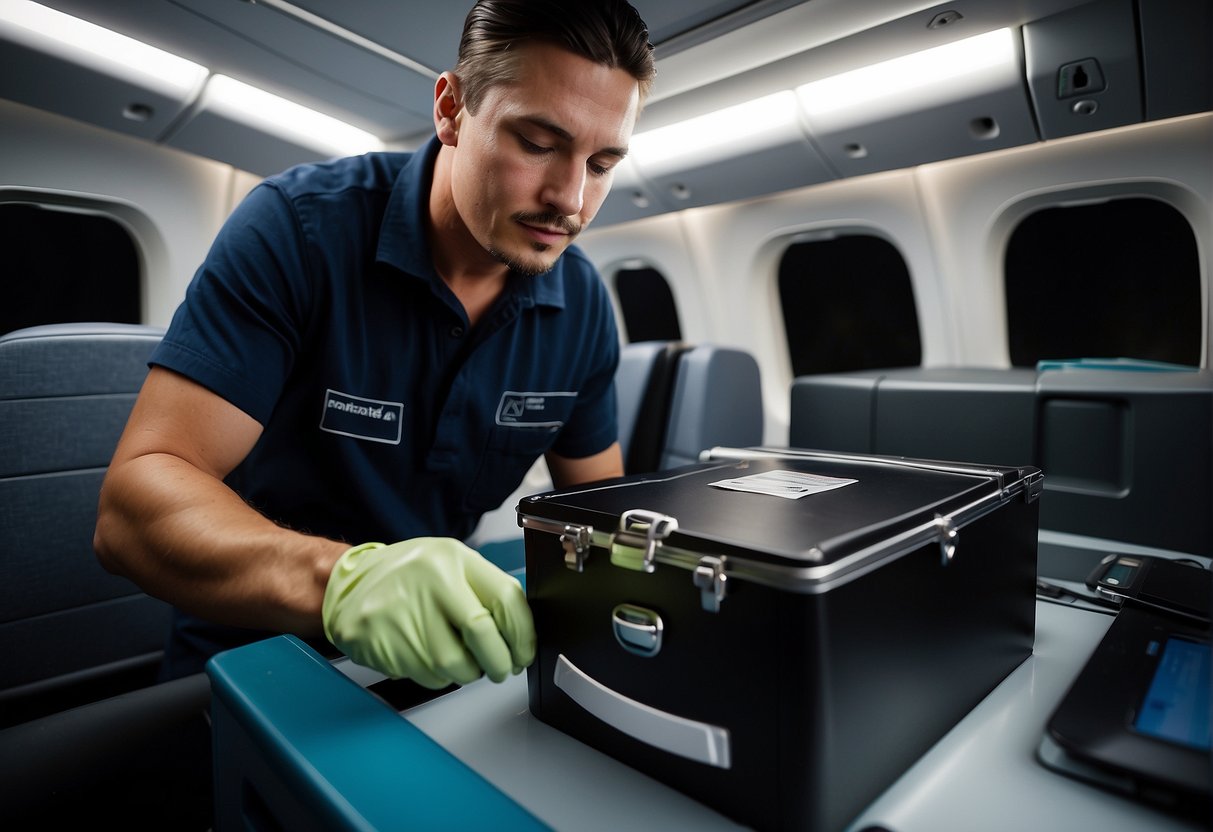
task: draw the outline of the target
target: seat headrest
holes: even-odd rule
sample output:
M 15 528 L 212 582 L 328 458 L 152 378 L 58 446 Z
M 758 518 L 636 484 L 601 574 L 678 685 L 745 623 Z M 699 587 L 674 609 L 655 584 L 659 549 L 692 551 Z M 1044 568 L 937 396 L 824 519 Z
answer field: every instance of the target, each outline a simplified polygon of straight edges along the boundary
M 48 397 L 129 393 L 138 390 L 147 373 L 147 359 L 165 332 L 163 328 L 141 325 L 105 323 L 67 323 L 24 328 L 0 336 L 0 400 Z

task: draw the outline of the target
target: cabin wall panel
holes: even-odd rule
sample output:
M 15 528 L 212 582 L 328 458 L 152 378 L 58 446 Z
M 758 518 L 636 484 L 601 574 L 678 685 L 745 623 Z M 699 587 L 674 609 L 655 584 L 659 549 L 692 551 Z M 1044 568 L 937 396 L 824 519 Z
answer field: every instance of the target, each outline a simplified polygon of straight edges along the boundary
M 616 271 L 642 264 L 660 272 L 669 284 L 678 313 L 683 339 L 689 342 L 713 341 L 717 336 L 718 326 L 714 316 L 722 307 L 713 282 L 706 275 L 705 252 L 695 251 L 685 240 L 681 214 L 666 214 L 660 216 L 588 231 L 578 240 L 578 244 L 592 261 L 612 291 L 614 301 L 613 278 Z M 623 336 L 622 316 L 616 308 L 617 319 Z
M 143 268 L 143 323 L 166 326 L 189 282 L 231 207 L 232 171 L 230 167 L 0 99 L 0 200 L 26 199 L 109 213 L 131 230 L 140 251 Z
M 938 252 L 942 292 L 963 315 L 957 315 L 958 357 L 964 365 L 1009 367 L 1003 270 L 1006 245 L 1017 223 L 1035 210 L 1069 202 L 1125 196 L 1152 196 L 1169 202 L 1191 222 L 1199 251 L 1204 312 L 1204 364 L 1209 367 L 1209 254 L 1213 246 L 1213 116 L 1208 113 L 1137 125 L 918 168 L 916 172 L 933 249 Z M 1074 240 L 1075 246 L 1099 246 L 1101 239 Z
M 943 362 L 951 352 L 948 318 L 940 314 L 943 302 L 936 289 L 934 255 L 926 244 L 927 236 L 919 216 L 918 201 L 912 177 L 903 170 L 836 182 L 739 204 L 704 209 L 687 216 L 688 237 L 695 247 L 715 252 L 711 258 L 727 309 L 732 310 L 724 337 L 754 353 L 763 369 L 764 404 L 768 422 L 767 441 L 786 444 L 792 372 L 779 296 L 778 277 L 780 259 L 787 247 L 799 238 L 833 230 L 861 231 L 885 238 L 901 252 L 910 273 L 920 321 L 924 364 Z
M 780 258 L 788 245 L 807 236 L 839 230 L 868 232 L 887 239 L 903 254 L 910 272 L 920 320 L 924 365 L 946 364 L 954 358 L 952 323 L 939 292 L 934 255 L 928 244 L 912 173 L 897 171 L 820 185 L 747 201 L 688 210 L 677 214 L 677 227 L 662 217 L 587 232 L 583 247 L 606 276 L 614 263 L 633 256 L 653 261 L 656 250 L 670 263 L 681 262 L 693 272 L 666 271 L 679 305 L 687 340 L 705 340 L 745 349 L 755 356 L 762 370 L 766 443 L 785 444 L 788 436 L 789 393 L 792 375 L 779 299 L 778 276 Z M 706 306 L 702 316 L 684 306 L 692 298 L 696 308 Z M 667 248 L 681 246 L 686 250 L 674 258 Z M 690 321 L 701 325 L 692 331 Z
M 254 187 L 263 181 L 263 177 L 249 172 L 232 168 L 230 178 L 226 214 L 230 214 L 240 203 Z
M 791 368 L 784 336 L 777 284 L 779 256 L 794 240 L 832 229 L 862 229 L 888 238 L 904 255 L 912 278 L 922 338 L 923 366 L 1009 367 L 1003 271 L 1006 244 L 1017 223 L 1034 210 L 1076 200 L 1142 195 L 1164 199 L 1180 210 L 1193 226 L 1199 251 L 1205 312 L 1203 355 L 1209 367 L 1209 253 L 1213 248 L 1213 114 L 1208 113 L 1116 129 L 903 170 L 833 182 L 748 201 L 705 207 L 587 232 L 582 246 L 606 276 L 627 258 L 641 258 L 661 269 L 671 283 L 688 340 L 709 340 L 750 350 L 762 368 L 767 443 L 786 440 Z M 1077 240 L 1074 245 L 1100 245 L 1100 240 Z

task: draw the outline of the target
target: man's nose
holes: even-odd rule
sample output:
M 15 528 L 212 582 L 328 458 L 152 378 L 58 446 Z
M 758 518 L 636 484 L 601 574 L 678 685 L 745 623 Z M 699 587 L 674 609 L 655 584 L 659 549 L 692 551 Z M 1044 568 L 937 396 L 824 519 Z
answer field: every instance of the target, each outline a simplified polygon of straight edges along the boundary
M 578 161 L 571 160 L 566 163 L 553 166 L 547 179 L 542 197 L 544 203 L 552 207 L 554 211 L 562 216 L 570 217 L 580 215 L 584 202 L 584 193 L 586 181 L 586 166 Z

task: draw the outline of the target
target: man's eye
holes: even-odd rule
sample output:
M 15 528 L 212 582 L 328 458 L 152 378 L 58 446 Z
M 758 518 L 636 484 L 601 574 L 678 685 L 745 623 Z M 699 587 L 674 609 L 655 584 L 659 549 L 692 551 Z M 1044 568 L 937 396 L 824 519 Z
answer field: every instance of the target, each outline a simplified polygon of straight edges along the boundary
M 611 167 L 591 162 L 587 164 L 593 175 L 600 177 L 608 175 L 611 171 Z
M 545 147 L 534 143 L 528 140 L 526 137 L 519 134 L 518 137 L 520 143 L 525 152 L 536 154 L 542 154 L 550 152 L 551 148 Z

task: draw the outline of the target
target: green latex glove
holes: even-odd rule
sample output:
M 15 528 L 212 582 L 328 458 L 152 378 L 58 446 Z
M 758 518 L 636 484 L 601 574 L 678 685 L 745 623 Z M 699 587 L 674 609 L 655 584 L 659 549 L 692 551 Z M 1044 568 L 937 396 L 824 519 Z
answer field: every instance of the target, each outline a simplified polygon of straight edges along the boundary
M 531 664 L 535 657 L 536 637 L 531 613 L 520 583 L 454 538 L 415 538 L 388 545 L 370 542 L 347 550 L 336 562 L 325 591 L 322 614 L 326 638 L 354 661 L 395 678 L 407 677 L 428 688 L 440 689 L 452 683 L 467 684 L 484 675 L 498 683 Z

